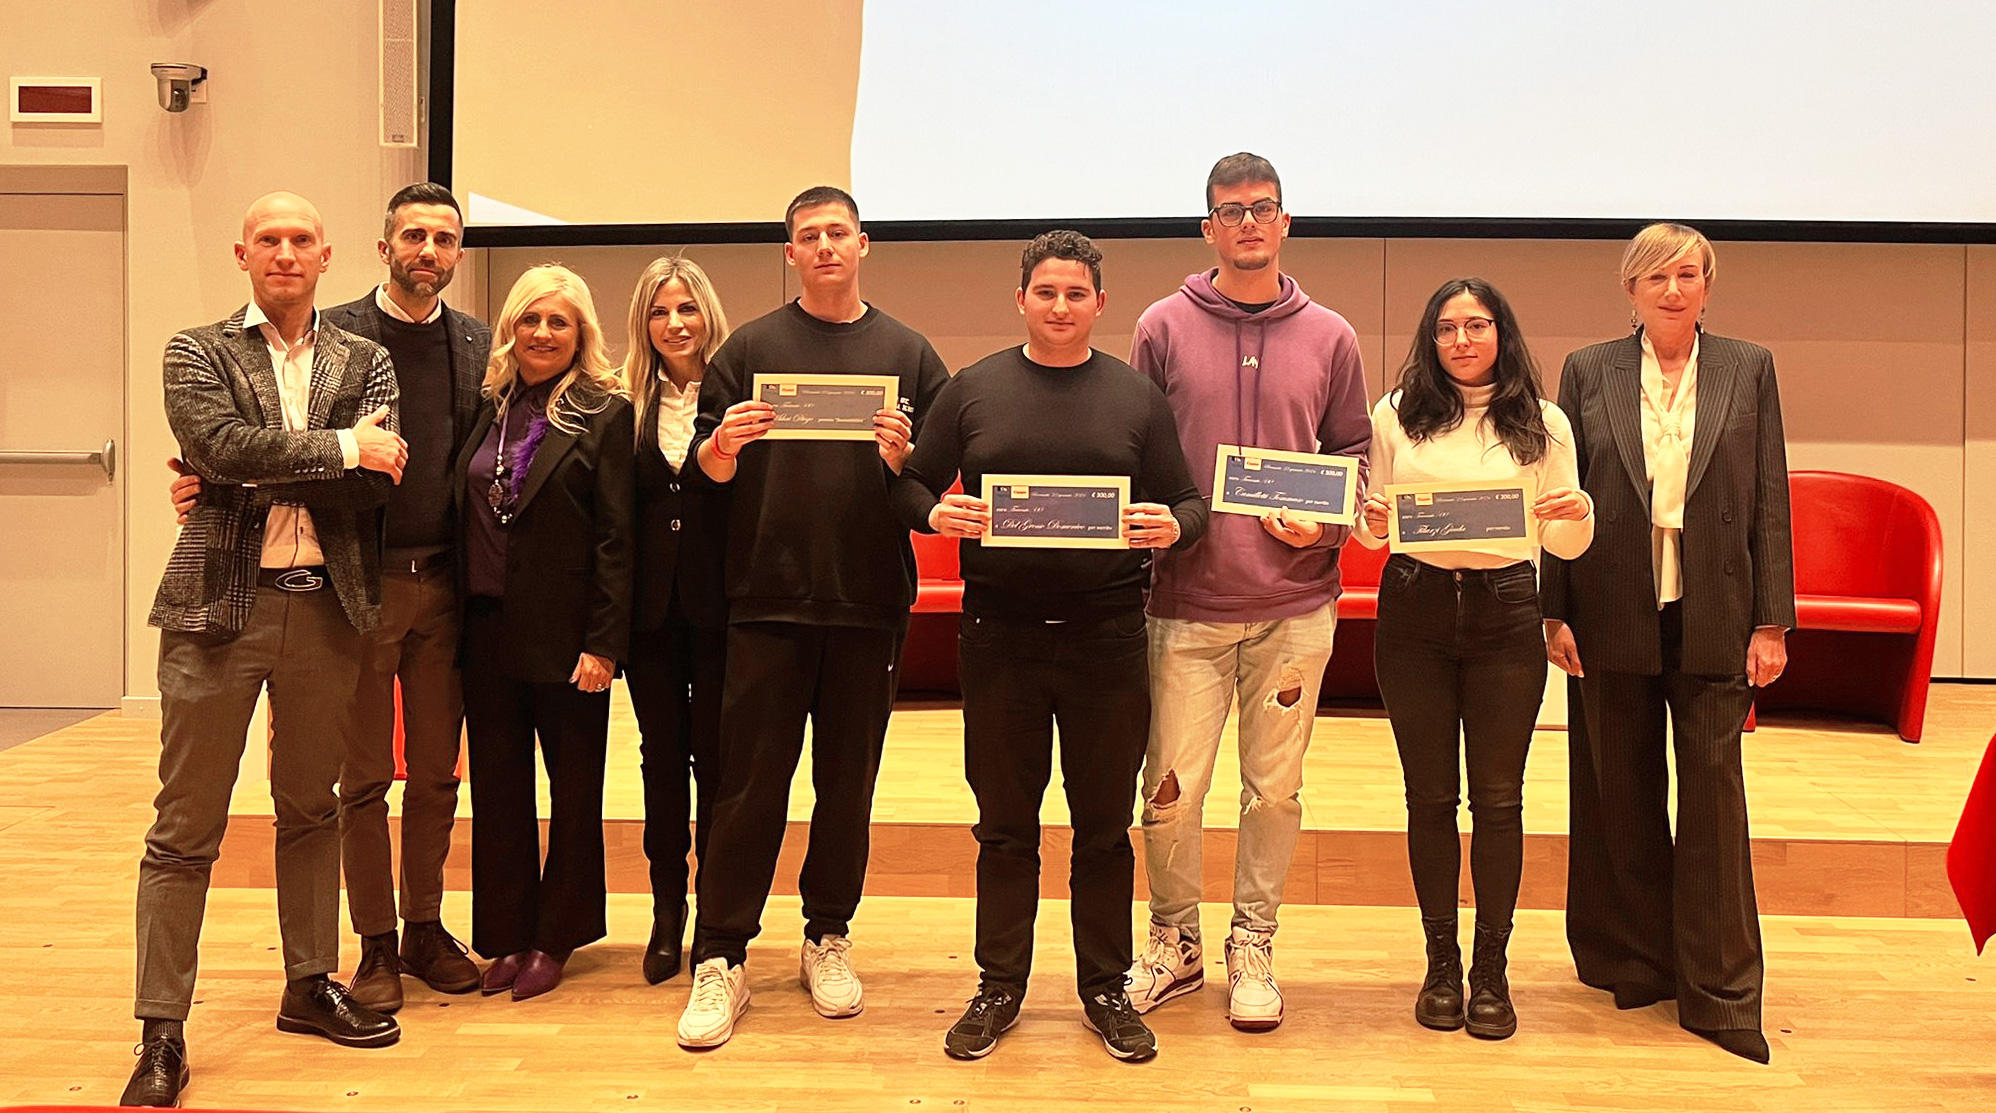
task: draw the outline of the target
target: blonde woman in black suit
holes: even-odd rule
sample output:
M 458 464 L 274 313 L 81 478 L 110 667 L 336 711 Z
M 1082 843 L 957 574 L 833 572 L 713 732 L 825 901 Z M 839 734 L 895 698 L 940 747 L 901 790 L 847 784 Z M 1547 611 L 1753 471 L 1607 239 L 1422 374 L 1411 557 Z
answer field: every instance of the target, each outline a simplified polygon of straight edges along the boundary
M 626 678 L 641 734 L 646 849 L 653 900 L 653 928 L 641 962 L 646 981 L 656 985 L 679 973 L 687 912 L 689 820 L 695 820 L 695 859 L 704 863 L 719 757 L 719 720 L 727 619 L 724 567 L 729 489 L 688 476 L 687 453 L 707 362 L 730 333 L 725 314 L 706 272 L 682 255 L 655 259 L 640 276 L 629 309 L 629 345 L 622 374 L 636 415 L 636 564 L 632 645 Z M 692 806 L 688 771 L 698 786 L 697 807 Z
M 1794 624 L 1792 555 L 1784 440 L 1773 358 L 1764 347 L 1703 332 L 1701 324 L 1717 265 L 1712 245 L 1693 228 L 1660 223 L 1641 230 L 1624 253 L 1620 275 L 1638 326 L 1633 336 L 1574 351 L 1565 362 L 1557 403 L 1573 423 L 1581 483 L 1596 505 L 1594 544 L 1578 559 L 1544 561 L 1541 595 L 1549 658 L 1571 676 L 1571 823 L 1567 924 L 1578 976 L 1629 1009 L 1675 998 L 1682 1026 L 1739 1056 L 1766 1063 L 1770 1050 L 1760 1030 L 1763 968 L 1741 762 L 1741 733 L 1756 687 L 1773 682 L 1786 666 L 1785 631 Z M 1678 804 L 1674 839 L 1667 811 L 1666 716 L 1672 728 Z
M 526 999 L 555 989 L 571 951 L 605 935 L 606 895 L 602 818 L 610 681 L 629 650 L 631 612 L 633 418 L 616 366 L 608 360 L 590 292 L 580 276 L 557 264 L 530 268 L 514 285 L 495 324 L 482 408 L 456 464 L 461 580 L 466 585 L 463 672 L 473 808 L 473 948 L 494 960 L 482 975 L 482 992 Z M 534 755 L 537 743 L 550 781 L 551 808 L 544 865 L 536 812 Z

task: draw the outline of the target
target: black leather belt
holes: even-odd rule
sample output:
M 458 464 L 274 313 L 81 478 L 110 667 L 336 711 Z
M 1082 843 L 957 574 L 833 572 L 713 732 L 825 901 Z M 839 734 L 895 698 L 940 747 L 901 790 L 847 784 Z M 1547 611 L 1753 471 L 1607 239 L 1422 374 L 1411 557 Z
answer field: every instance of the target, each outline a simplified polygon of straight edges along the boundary
M 331 586 L 326 566 L 321 565 L 282 569 L 268 568 L 260 570 L 259 585 L 293 593 L 307 593 L 321 590 Z

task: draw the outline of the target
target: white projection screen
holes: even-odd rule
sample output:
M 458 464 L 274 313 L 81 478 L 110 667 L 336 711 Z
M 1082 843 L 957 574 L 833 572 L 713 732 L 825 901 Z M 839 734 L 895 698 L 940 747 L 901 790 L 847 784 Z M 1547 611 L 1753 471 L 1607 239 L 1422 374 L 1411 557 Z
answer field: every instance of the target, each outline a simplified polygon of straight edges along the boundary
M 797 190 L 823 182 L 851 187 L 868 221 L 983 222 L 1196 217 L 1204 174 L 1218 156 L 1244 149 L 1268 156 L 1283 173 L 1286 207 L 1300 218 L 1466 221 L 1646 220 L 1996 224 L 1996 91 L 1985 54 L 1996 41 L 1996 4 L 1958 0 L 1682 0 L 1659 6 L 1600 0 L 1225 0 L 1008 0 L 1002 3 L 884 0 L 597 0 L 559 11 L 525 0 L 436 1 L 455 18 L 449 175 L 475 226 L 719 225 L 774 221 Z

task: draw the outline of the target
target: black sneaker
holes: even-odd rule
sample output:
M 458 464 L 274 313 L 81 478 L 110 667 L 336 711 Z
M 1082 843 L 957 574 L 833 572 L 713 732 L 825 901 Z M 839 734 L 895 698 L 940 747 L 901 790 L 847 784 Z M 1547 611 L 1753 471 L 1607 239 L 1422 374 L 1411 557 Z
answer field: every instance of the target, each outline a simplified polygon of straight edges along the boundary
M 1084 1001 L 1084 1025 L 1101 1036 L 1106 1049 L 1113 1057 L 1128 1062 L 1141 1062 L 1155 1057 L 1157 1050 L 1155 1037 L 1134 1008 L 1126 993 L 1119 990 L 1111 993 L 1100 994 Z
M 999 1036 L 1016 1024 L 1021 1005 L 1021 996 L 1012 990 L 993 986 L 981 986 L 963 1016 L 946 1033 L 943 1047 L 947 1056 L 961 1060 L 974 1060 L 989 1054 L 995 1047 Z

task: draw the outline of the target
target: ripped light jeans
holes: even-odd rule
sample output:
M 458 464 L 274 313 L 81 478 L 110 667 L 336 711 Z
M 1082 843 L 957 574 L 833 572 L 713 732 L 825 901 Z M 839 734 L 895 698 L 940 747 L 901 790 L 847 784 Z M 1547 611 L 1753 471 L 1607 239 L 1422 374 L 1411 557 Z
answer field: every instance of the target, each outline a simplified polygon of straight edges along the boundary
M 1335 602 L 1306 614 L 1274 621 L 1237 623 L 1151 618 L 1149 648 L 1153 715 L 1142 782 L 1142 824 L 1152 920 L 1198 939 L 1204 802 L 1209 789 L 1226 721 L 1237 698 L 1239 706 L 1240 816 L 1235 868 L 1233 926 L 1273 931 L 1301 821 L 1301 780 L 1323 675 L 1331 653 L 1336 619 Z

